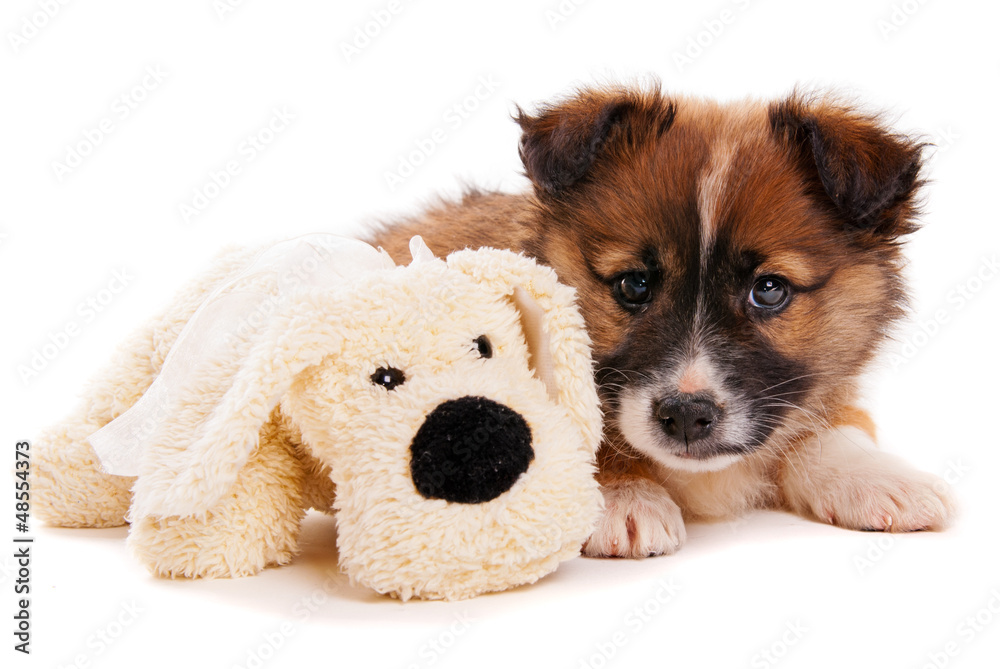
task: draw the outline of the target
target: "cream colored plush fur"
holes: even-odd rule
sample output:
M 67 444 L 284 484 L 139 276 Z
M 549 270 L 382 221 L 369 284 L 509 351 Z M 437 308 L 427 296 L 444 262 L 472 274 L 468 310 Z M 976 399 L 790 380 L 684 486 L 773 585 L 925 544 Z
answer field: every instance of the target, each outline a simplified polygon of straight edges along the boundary
M 294 558 L 299 524 L 309 507 L 336 513 L 341 567 L 354 581 L 403 598 L 462 598 L 533 582 L 578 552 L 600 514 L 601 498 L 593 474 L 602 425 L 587 337 L 571 289 L 558 283 L 553 272 L 530 259 L 504 251 L 481 249 L 365 273 L 331 285 L 286 287 L 251 328 L 211 335 L 219 346 L 184 367 L 184 384 L 172 383 L 170 401 L 148 413 L 156 419 L 144 427 L 137 477 L 106 474 L 87 438 L 134 405 L 158 375 L 169 351 L 190 319 L 208 321 L 199 310 L 225 287 L 226 294 L 274 291 L 275 277 L 245 273 L 260 251 L 231 251 L 220 256 L 211 270 L 182 292 L 164 314 L 126 341 L 111 364 L 89 387 L 77 412 L 39 437 L 34 449 L 34 507 L 39 517 L 59 526 L 104 527 L 131 522 L 128 545 L 155 574 L 171 577 L 224 577 L 249 575 Z M 410 445 L 428 413 L 444 401 L 470 396 L 487 398 L 515 410 L 531 428 L 533 460 L 508 491 L 479 505 L 422 497 L 410 477 Z M 391 391 L 371 381 L 380 366 L 403 370 L 407 381 Z M 494 350 L 488 359 L 477 354 L 475 338 L 486 334 Z

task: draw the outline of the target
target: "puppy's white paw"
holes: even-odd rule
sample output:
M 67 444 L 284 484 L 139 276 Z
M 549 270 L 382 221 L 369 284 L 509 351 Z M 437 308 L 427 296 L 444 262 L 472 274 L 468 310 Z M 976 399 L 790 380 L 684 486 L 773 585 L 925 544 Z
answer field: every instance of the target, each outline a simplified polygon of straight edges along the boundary
M 605 502 L 605 511 L 594 532 L 583 547 L 583 554 L 593 557 L 616 557 L 639 558 L 674 553 L 682 546 L 686 538 L 686 532 L 680 508 L 670 497 L 666 490 L 652 481 L 642 478 L 632 478 L 601 486 Z
M 798 513 L 849 529 L 897 532 L 945 529 L 954 518 L 956 509 L 948 485 L 939 477 L 915 469 L 899 458 L 878 450 L 870 436 L 857 427 L 840 427 L 818 435 L 814 442 L 806 444 L 791 458 L 782 483 L 788 505 Z
M 810 511 L 821 520 L 850 529 L 895 532 L 926 530 L 942 530 L 950 524 L 955 512 L 948 485 L 937 476 L 914 470 L 891 471 L 879 470 L 863 470 L 844 477 L 827 488 L 815 491 L 815 495 L 809 502 Z

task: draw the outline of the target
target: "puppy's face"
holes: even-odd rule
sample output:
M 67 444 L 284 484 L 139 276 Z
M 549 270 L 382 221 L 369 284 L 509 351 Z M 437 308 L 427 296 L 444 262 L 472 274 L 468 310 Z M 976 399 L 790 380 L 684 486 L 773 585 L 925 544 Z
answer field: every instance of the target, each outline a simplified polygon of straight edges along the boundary
M 540 221 L 530 252 L 554 267 L 562 280 L 577 287 L 595 348 L 599 381 L 613 439 L 621 436 L 634 448 L 670 467 L 692 470 L 715 470 L 804 430 L 820 429 L 849 398 L 856 379 L 899 314 L 902 297 L 897 239 L 912 230 L 913 198 L 918 185 L 919 145 L 883 130 L 878 121 L 833 102 L 793 97 L 770 105 L 750 102 L 726 106 L 695 100 L 669 100 L 656 91 L 586 91 L 533 117 L 522 114 L 522 157 L 541 204 Z

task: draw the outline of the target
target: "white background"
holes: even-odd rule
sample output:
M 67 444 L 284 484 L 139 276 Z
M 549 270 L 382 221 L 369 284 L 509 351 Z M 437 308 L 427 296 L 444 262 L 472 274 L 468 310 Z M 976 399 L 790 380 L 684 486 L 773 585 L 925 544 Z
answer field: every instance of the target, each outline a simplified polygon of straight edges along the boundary
M 909 245 L 915 309 L 891 350 L 900 355 L 874 373 L 870 397 L 885 447 L 953 481 L 964 512 L 949 532 L 889 537 L 826 527 L 779 513 L 761 513 L 741 522 L 690 526 L 688 545 L 676 556 L 639 561 L 573 560 L 534 586 L 460 603 L 401 603 L 348 587 L 335 570 L 333 521 L 311 516 L 303 533 L 303 555 L 289 566 L 237 581 L 163 581 L 148 576 L 124 550 L 125 530 L 68 530 L 34 527 L 31 604 L 33 637 L 30 658 L 12 651 L 14 496 L 0 504 L 0 612 L 4 666 L 407 667 L 540 666 L 818 667 L 993 667 L 1000 656 L 1000 570 L 996 344 L 998 287 L 989 264 L 1000 250 L 995 199 L 998 172 L 996 2 L 847 1 L 581 2 L 526 2 L 402 2 L 385 26 L 349 59 L 342 49 L 381 11 L 384 23 L 389 0 L 343 3 L 248 0 L 222 15 L 213 0 L 151 3 L 102 0 L 62 4 L 50 19 L 31 0 L 5 0 L 0 18 L 0 234 L 0 283 L 3 293 L 3 452 L 12 465 L 14 444 L 65 415 L 82 385 L 128 332 L 147 318 L 221 246 L 320 231 L 353 233 L 366 221 L 414 212 L 439 193 L 456 193 L 464 182 L 512 190 L 526 187 L 517 156 L 513 107 L 549 100 L 578 84 L 658 75 L 666 90 L 724 98 L 781 96 L 796 84 L 838 88 L 889 112 L 899 128 L 923 132 L 939 146 L 929 165 L 925 225 Z M 188 222 L 180 212 L 229 160 L 240 160 L 240 173 Z M 249 162 L 240 145 L 266 126 L 276 108 L 294 114 L 294 120 Z M 438 127 L 446 136 L 394 190 L 385 178 Z M 70 324 L 74 336 L 30 379 L 17 371 Z M 105 121 L 111 131 L 67 174 L 53 168 Z M 450 108 L 474 95 L 484 77 L 495 85 L 458 124 Z M 79 305 L 111 296 L 97 313 Z M 937 311 L 947 322 L 920 333 Z M 136 107 L 121 119 L 123 93 Z M 148 67 L 164 72 L 159 83 L 144 74 Z M 693 62 L 677 64 L 687 48 Z

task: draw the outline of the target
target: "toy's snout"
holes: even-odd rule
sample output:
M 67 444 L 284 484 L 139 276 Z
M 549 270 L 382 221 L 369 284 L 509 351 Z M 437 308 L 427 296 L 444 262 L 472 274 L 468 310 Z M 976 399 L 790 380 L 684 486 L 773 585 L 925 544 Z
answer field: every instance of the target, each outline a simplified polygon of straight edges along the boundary
M 522 416 L 508 406 L 483 397 L 466 396 L 440 404 L 428 415 L 411 443 L 411 475 L 418 491 L 425 497 L 476 505 L 489 501 L 508 491 L 527 469 L 534 456 L 531 430 Z

